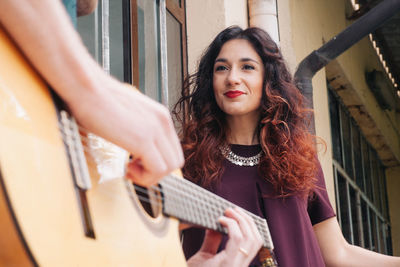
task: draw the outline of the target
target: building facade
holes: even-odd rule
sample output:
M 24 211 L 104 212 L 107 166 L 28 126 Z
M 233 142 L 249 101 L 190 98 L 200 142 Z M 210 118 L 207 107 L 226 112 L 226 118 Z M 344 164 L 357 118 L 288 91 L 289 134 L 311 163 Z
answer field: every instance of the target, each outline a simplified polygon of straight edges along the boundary
M 194 72 L 196 63 L 206 47 L 221 30 L 232 25 L 238 25 L 242 27 L 257 26 L 267 30 L 280 46 L 290 70 L 294 73 L 301 60 L 342 31 L 378 1 L 330 0 L 166 0 L 127 0 L 115 1 L 103 0 L 93 15 L 78 19 L 78 29 L 89 50 L 104 68 L 118 79 L 136 85 L 141 91 L 171 108 L 179 96 L 182 82 L 185 76 Z M 398 85 L 399 66 L 391 60 L 397 52 L 396 47 L 385 44 L 381 39 L 389 34 L 381 30 L 366 37 L 331 62 L 313 78 L 313 94 L 316 134 L 326 142 L 326 149 L 320 149 L 319 158 L 322 165 L 329 196 L 346 239 L 351 243 L 386 254 L 400 256 L 400 182 L 400 93 Z

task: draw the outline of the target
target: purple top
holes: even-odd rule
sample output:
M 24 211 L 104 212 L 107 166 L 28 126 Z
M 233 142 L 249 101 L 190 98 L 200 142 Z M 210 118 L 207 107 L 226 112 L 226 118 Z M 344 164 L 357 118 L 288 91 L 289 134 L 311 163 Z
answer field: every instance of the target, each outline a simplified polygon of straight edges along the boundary
M 326 190 L 323 174 L 320 167 L 317 176 L 317 185 L 314 196 L 311 200 L 307 200 L 299 196 L 292 196 L 284 198 L 273 198 L 275 194 L 271 184 L 264 179 L 260 177 L 257 166 L 251 167 L 244 167 L 235 165 L 225 159 L 224 163 L 225 171 L 221 177 L 221 181 L 215 188 L 210 191 L 259 216 L 266 218 L 271 234 L 275 249 L 274 250 L 279 267 L 283 267 L 300 266 L 304 267 L 309 266 L 316 267 L 325 266 L 312 226 L 336 215 L 330 204 Z M 186 257 L 188 258 L 198 251 L 202 243 L 204 236 L 204 230 L 197 228 L 191 228 L 184 231 L 183 240 L 183 249 Z M 261 149 L 260 145 L 231 145 L 232 151 L 238 155 L 248 157 L 256 155 Z M 228 238 L 224 235 L 220 250 L 224 247 Z M 259 264 L 257 257 L 253 260 L 252 264 Z

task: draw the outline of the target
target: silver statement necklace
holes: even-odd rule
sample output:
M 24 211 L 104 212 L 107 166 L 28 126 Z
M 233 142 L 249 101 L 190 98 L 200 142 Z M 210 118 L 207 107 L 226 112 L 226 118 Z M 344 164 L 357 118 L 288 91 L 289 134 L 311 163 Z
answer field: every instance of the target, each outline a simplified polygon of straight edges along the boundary
M 250 157 L 243 157 L 236 154 L 232 152 L 229 146 L 225 146 L 220 148 L 222 154 L 227 160 L 236 165 L 243 166 L 254 166 L 258 164 L 259 164 L 261 157 L 263 153 L 262 149 L 257 155 Z

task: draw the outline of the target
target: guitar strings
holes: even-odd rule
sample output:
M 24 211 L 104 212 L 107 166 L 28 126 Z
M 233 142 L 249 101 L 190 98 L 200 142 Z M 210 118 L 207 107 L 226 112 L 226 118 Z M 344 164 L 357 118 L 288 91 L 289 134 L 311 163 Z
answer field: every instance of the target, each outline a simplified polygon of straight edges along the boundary
M 173 174 L 171 174 L 165 178 L 162 183 L 162 186 L 173 191 L 174 195 L 182 195 L 185 199 L 189 199 L 193 202 L 199 205 L 192 205 L 196 208 L 202 207 L 205 212 L 212 211 L 217 207 L 219 208 L 218 215 L 222 215 L 224 210 L 228 207 L 237 207 L 237 206 L 222 198 L 208 191 L 203 188 L 195 186 L 194 184 Z M 241 208 L 244 212 L 250 216 L 261 229 L 265 226 L 265 219 L 251 213 Z M 169 181 L 174 181 L 185 185 L 186 188 L 192 189 L 192 192 L 187 192 L 178 188 L 179 187 L 167 182 Z M 197 197 L 195 194 L 197 191 Z
M 185 200 L 191 200 L 193 204 L 188 206 L 183 203 L 183 207 L 179 207 L 182 209 L 186 208 L 186 212 L 198 219 L 193 222 L 203 221 L 203 222 L 207 221 L 210 217 L 215 220 L 208 225 L 208 227 L 218 231 L 219 229 L 216 219 L 221 216 L 222 216 L 227 207 L 238 207 L 244 212 L 252 218 L 265 242 L 265 247 L 271 247 L 270 237 L 266 220 L 243 209 L 218 196 L 214 195 L 210 192 L 202 188 L 194 188 L 192 183 L 188 181 L 175 176 L 176 175 L 170 175 L 170 177 L 166 177 L 168 180 L 173 182 L 174 177 L 176 182 L 183 182 L 187 188 L 197 189 L 196 190 L 199 195 L 195 196 L 194 192 L 190 192 L 180 191 L 177 185 L 162 182 L 163 187 L 172 191 L 171 195 L 177 196 L 182 195 Z M 207 214 L 208 216 L 199 217 L 199 215 L 203 215 Z
M 139 186 L 132 183 L 135 190 L 149 196 L 150 197 L 146 197 L 141 195 L 136 194 L 136 197 L 143 202 L 151 204 L 153 207 L 158 208 L 163 206 L 162 204 L 165 199 L 162 195 L 162 190 L 157 186 L 151 186 L 149 190 Z M 75 123 L 78 129 L 80 141 L 85 152 L 91 153 L 90 146 L 87 144 L 92 140 L 87 136 L 92 133 L 87 129 L 77 123 Z M 266 233 L 263 227 L 265 219 L 263 219 L 245 210 L 244 211 L 253 219 L 257 226 L 260 226 L 259 230 L 264 234 Z M 180 191 L 173 187 L 166 184 L 163 184 L 173 190 L 175 193 L 183 195 L 184 197 L 192 199 L 196 202 L 198 200 L 191 194 L 184 194 L 187 192 Z M 59 128 L 62 134 L 62 138 L 64 142 L 67 142 L 67 136 L 69 133 L 64 132 L 66 131 L 63 125 L 59 121 L 58 123 Z M 74 129 L 70 129 L 71 132 L 76 130 Z M 202 203 L 210 204 L 207 201 Z M 205 212 L 208 212 L 208 209 L 204 209 Z M 213 208 L 213 206 L 208 206 L 208 208 Z
M 160 198 L 161 190 L 157 187 L 159 186 L 154 186 L 150 188 L 151 190 L 144 189 L 134 184 L 135 190 L 139 191 L 139 192 L 151 195 L 155 201 L 151 199 L 145 199 L 147 198 L 141 196 L 141 200 L 148 202 L 149 204 L 156 205 L 160 205 L 159 202 L 164 200 L 165 199 L 161 196 Z M 90 153 L 90 148 L 87 142 L 90 142 L 90 138 L 80 133 L 79 135 L 82 142 L 82 146 L 85 151 Z M 88 134 L 89 133 L 87 129 L 79 125 L 78 124 L 78 128 L 82 131 L 87 133 Z M 187 195 L 183 197 L 188 197 L 195 200 L 192 194 L 187 194 Z M 66 134 L 64 131 L 63 127 L 60 127 L 64 137 Z M 182 194 L 183 192 L 175 190 L 178 193 Z M 152 189 L 155 193 L 151 193 Z

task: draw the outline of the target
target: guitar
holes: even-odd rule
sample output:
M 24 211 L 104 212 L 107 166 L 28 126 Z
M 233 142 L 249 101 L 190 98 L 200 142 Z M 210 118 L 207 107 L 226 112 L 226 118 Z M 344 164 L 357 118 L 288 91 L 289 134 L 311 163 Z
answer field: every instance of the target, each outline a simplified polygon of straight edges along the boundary
M 2 232 L 0 239 L 0 266 L 186 266 L 179 238 L 178 224 L 179 220 L 219 231 L 226 232 L 216 220 L 227 207 L 234 207 L 233 204 L 174 174 L 169 175 L 161 180 L 160 184 L 152 189 L 141 188 L 122 178 L 101 182 L 95 161 L 89 154 L 84 152 L 77 125 L 62 103 L 30 65 L 2 28 L 0 26 L 0 228 Z M 264 219 L 251 214 L 262 236 L 266 250 L 266 266 L 276 266 L 272 253 L 273 247 L 267 223 Z

